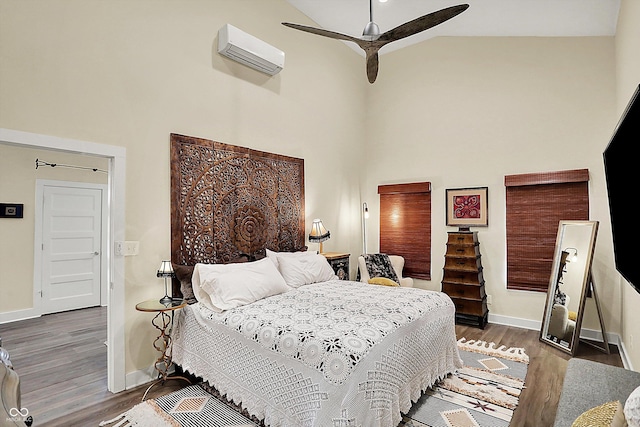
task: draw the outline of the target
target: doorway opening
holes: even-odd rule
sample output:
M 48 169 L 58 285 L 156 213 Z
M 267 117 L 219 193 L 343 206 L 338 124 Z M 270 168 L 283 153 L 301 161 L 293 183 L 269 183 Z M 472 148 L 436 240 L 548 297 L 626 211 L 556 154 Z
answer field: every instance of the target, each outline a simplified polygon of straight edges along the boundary
M 9 145 L 89 155 L 106 158 L 109 162 L 107 192 L 107 230 L 105 242 L 106 248 L 105 254 L 106 262 L 106 282 L 108 287 L 107 298 L 107 362 L 108 390 L 115 393 L 126 389 L 125 370 L 124 308 L 125 304 L 124 275 L 124 257 L 114 253 L 115 241 L 125 241 L 125 182 L 126 148 L 108 145 L 0 128 L 0 143 Z M 0 313 L 0 322 L 6 321 L 2 313 Z

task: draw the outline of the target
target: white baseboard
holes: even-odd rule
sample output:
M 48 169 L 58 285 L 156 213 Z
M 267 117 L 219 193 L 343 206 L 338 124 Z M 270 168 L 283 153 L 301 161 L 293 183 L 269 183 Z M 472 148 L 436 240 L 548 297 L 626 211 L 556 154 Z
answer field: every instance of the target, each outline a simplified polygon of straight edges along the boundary
M 540 330 L 541 326 L 541 322 L 533 320 L 513 317 L 493 314 L 489 313 L 488 322 L 498 324 L 526 329 L 533 330 Z
M 155 365 L 151 365 L 151 366 L 145 369 L 135 371 L 131 372 L 126 375 L 125 386 L 127 390 L 152 381 L 156 380 L 158 377 L 158 373 L 155 368 Z M 172 364 L 167 371 L 169 376 L 175 372 L 175 365 Z
M 153 365 L 148 368 L 131 372 L 126 374 L 125 383 L 125 389 L 130 389 L 149 382 L 155 380 L 157 377 L 157 373 Z
M 38 309 L 32 308 L 28 308 L 30 309 L 25 309 L 7 312 L 0 313 L 0 324 L 12 322 L 34 318 L 42 316 Z
M 624 344 L 621 340 L 618 346 L 620 354 L 623 364 L 624 367 L 629 370 L 635 370 L 628 356 L 628 353 Z
M 488 322 L 491 323 L 520 328 L 539 331 L 541 328 L 541 321 L 538 321 L 507 316 L 497 315 L 489 313 Z M 627 369 L 634 370 L 623 342 L 618 334 L 607 332 L 607 337 L 609 344 L 617 346 L 622 360 L 623 366 Z M 580 333 L 580 338 L 595 341 L 603 342 L 601 331 L 583 328 Z

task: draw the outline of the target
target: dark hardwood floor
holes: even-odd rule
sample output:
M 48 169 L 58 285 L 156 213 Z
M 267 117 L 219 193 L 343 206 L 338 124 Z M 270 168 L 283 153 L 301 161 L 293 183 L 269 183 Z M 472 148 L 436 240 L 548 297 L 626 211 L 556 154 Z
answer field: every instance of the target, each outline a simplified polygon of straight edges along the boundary
M 102 421 L 111 419 L 140 402 L 148 384 L 115 394 L 107 392 L 106 363 L 106 308 L 97 308 L 47 315 L 40 318 L 0 325 L 0 336 L 3 340 L 3 347 L 9 351 L 13 365 L 21 378 L 22 404 L 34 418 L 34 426 L 60 427 L 65 426 L 96 426 Z M 456 325 L 457 338 L 481 340 L 511 347 L 524 347 L 530 359 L 525 386 L 510 426 L 520 427 L 546 427 L 553 423 L 567 365 L 570 356 L 539 341 L 539 332 L 489 323 L 484 330 L 470 326 Z M 577 357 L 622 367 L 622 362 L 616 346 L 611 346 L 612 354 L 608 355 L 582 343 L 578 349 Z M 154 398 L 185 386 L 185 382 L 174 380 L 153 387 L 147 397 Z

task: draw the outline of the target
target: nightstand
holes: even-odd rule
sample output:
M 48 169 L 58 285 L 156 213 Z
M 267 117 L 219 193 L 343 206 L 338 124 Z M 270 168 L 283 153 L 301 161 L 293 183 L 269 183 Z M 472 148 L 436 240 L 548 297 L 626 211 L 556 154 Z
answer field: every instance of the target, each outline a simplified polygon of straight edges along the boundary
M 156 316 L 152 319 L 151 323 L 159 332 L 158 337 L 153 341 L 154 348 L 161 353 L 154 366 L 158 374 L 156 380 L 147 389 L 142 399 L 143 401 L 151 388 L 159 382 L 163 383 L 170 379 L 183 379 L 190 382 L 187 378 L 176 376 L 168 377 L 168 370 L 172 363 L 171 356 L 171 338 L 170 334 L 173 323 L 173 312 L 186 306 L 187 302 L 181 299 L 173 300 L 165 304 L 155 299 L 142 302 L 136 305 L 136 310 L 144 312 L 149 312 L 156 313 Z
M 329 252 L 321 254 L 326 257 L 329 263 L 340 280 L 349 280 L 350 278 L 349 260 L 350 254 L 346 253 Z

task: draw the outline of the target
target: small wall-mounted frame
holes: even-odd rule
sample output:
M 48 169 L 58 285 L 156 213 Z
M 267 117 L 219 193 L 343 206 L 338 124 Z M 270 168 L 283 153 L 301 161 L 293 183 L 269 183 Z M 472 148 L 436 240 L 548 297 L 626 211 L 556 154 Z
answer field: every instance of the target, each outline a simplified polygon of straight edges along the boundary
M 457 226 L 463 229 L 480 226 L 488 226 L 488 187 L 475 187 L 477 188 L 446 189 L 446 226 Z
M 0 218 L 23 218 L 23 204 L 0 203 Z

